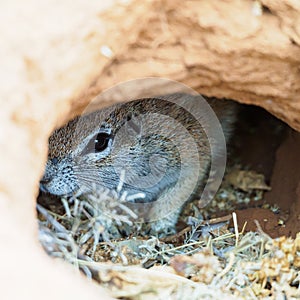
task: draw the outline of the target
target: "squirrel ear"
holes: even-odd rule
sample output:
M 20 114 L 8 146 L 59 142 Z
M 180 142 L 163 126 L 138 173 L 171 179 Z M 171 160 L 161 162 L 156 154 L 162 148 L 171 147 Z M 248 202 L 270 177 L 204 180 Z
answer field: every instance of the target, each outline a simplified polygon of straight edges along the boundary
M 129 134 L 134 135 L 139 135 L 139 137 L 142 133 L 142 123 L 139 117 L 134 116 L 131 112 L 127 115 L 125 124 L 124 124 L 126 132 Z

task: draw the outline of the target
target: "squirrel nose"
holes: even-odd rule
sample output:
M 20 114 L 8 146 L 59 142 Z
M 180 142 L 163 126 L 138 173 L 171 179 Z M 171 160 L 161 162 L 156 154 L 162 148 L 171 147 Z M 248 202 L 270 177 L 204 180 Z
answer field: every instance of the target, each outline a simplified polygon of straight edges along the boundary
M 53 157 L 51 160 L 52 164 L 55 165 L 58 163 L 58 158 L 57 157 Z
M 51 180 L 47 178 L 43 178 L 40 180 L 40 184 L 43 185 L 45 185 L 49 183 Z

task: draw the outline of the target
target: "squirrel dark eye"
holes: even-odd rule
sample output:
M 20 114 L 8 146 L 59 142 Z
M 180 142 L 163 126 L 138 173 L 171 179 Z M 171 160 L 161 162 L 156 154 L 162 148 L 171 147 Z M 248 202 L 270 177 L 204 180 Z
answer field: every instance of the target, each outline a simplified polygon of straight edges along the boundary
M 82 152 L 82 155 L 90 153 L 98 153 L 105 150 L 108 146 L 109 142 L 112 137 L 112 135 L 108 133 L 104 132 L 100 132 L 92 137 Z
M 98 133 L 94 140 L 94 146 L 95 152 L 100 152 L 106 149 L 108 145 L 109 141 L 111 137 L 111 135 L 107 133 L 103 132 L 102 133 Z

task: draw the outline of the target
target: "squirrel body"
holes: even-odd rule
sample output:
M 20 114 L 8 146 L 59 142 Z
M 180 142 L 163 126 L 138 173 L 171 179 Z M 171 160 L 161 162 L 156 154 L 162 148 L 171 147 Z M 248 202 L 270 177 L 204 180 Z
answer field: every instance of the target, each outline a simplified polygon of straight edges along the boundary
M 172 94 L 162 97 L 136 100 L 93 112 L 76 118 L 54 132 L 49 139 L 49 153 L 45 172 L 40 184 L 40 189 L 45 192 L 60 196 L 78 193 L 87 194 L 91 193 L 95 186 L 104 187 L 110 190 L 116 190 L 120 183 L 121 173 L 125 170 L 123 178 L 122 190 L 126 192 L 132 203 L 145 204 L 152 204 L 145 208 L 147 216 L 144 221 L 153 220 L 150 231 L 152 233 L 163 232 L 167 234 L 174 232 L 177 219 L 182 207 L 188 200 L 201 194 L 210 163 L 211 156 L 210 141 L 204 129 L 196 118 L 173 100 L 183 99 L 187 102 L 197 96 L 193 96 L 185 94 Z M 221 124 L 227 141 L 229 139 L 236 113 L 232 102 L 214 99 L 208 99 L 208 103 L 214 111 Z M 174 202 L 179 203 L 173 210 Z M 195 144 L 193 149 L 189 140 Z M 143 196 L 134 198 L 134 194 Z

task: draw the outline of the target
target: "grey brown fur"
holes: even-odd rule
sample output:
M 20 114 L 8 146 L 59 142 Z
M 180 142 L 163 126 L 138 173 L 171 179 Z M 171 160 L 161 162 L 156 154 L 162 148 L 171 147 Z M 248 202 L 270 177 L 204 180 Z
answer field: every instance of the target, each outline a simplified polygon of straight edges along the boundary
M 182 94 L 172 94 L 159 99 L 154 98 L 137 100 L 94 112 L 74 119 L 64 126 L 53 133 L 49 140 L 49 154 L 45 173 L 40 184 L 42 191 L 57 195 L 70 195 L 76 193 L 87 194 L 92 193 L 94 186 L 105 187 L 111 190 L 116 189 L 120 181 L 120 170 L 125 170 L 125 181 L 121 189 L 130 196 L 143 193 L 145 197 L 141 197 L 131 201 L 137 203 L 153 203 L 146 210 L 147 217 L 143 216 L 145 221 L 154 220 L 151 225 L 150 233 L 162 233 L 166 234 L 174 232 L 179 213 L 184 203 L 201 193 L 210 161 L 210 147 L 208 139 L 203 129 L 192 115 L 179 106 L 164 100 L 184 97 L 187 102 L 193 96 Z M 235 109 L 232 102 L 211 99 L 207 100 L 219 119 L 227 138 L 229 137 L 235 117 Z M 93 148 L 93 141 L 99 132 L 108 137 L 105 149 L 96 153 Z M 198 152 L 193 154 L 190 143 L 186 143 L 187 133 L 195 142 Z M 172 195 L 172 188 L 178 183 L 180 170 L 184 169 L 183 177 L 176 190 Z M 183 202 L 172 212 L 172 203 Z M 188 157 L 183 168 L 181 164 L 183 157 Z M 201 169 L 195 167 L 196 158 L 200 163 Z M 181 141 L 179 150 L 174 140 Z M 161 116 L 165 116 L 177 122 L 171 122 Z M 161 220 L 157 220 L 162 213 L 166 215 Z M 190 193 L 189 199 L 180 199 L 185 197 Z M 196 177 L 197 185 L 192 186 Z M 187 130 L 182 132 L 181 125 Z M 156 176 L 150 177 L 151 172 Z M 146 123 L 145 116 L 149 117 Z M 160 180 L 153 181 L 156 177 Z

